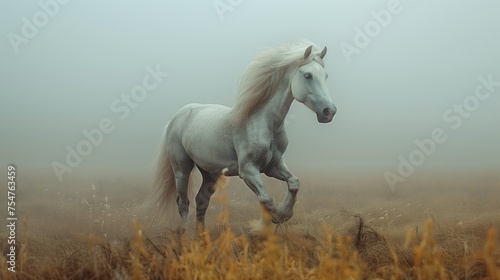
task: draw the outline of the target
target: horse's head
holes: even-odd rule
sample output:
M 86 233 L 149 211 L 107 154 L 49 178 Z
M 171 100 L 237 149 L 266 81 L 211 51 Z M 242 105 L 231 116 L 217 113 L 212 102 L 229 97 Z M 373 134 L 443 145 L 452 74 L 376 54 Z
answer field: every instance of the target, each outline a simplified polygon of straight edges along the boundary
M 324 68 L 323 58 L 327 51 L 326 46 L 319 55 L 312 54 L 312 46 L 309 46 L 305 51 L 303 61 L 302 59 L 300 65 L 292 76 L 291 83 L 291 91 L 294 99 L 304 104 L 314 112 L 317 114 L 318 123 L 328 123 L 332 121 L 337 110 L 330 95 L 326 84 L 326 80 L 328 76 Z

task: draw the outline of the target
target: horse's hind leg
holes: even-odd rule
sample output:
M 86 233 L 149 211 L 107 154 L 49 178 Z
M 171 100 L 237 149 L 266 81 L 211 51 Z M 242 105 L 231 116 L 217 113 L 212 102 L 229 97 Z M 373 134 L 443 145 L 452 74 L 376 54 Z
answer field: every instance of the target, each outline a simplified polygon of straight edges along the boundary
M 203 230 L 204 226 L 205 214 L 207 209 L 209 205 L 210 199 L 212 195 L 215 191 L 215 185 L 220 175 L 216 174 L 210 173 L 198 167 L 203 177 L 203 181 L 199 191 L 196 197 L 196 204 L 197 224 L 198 230 Z
M 188 192 L 188 183 L 190 174 L 194 166 L 194 162 L 188 155 L 182 147 L 177 148 L 172 150 L 174 151 L 170 153 L 171 158 L 172 168 L 174 172 L 176 185 L 177 195 L 177 203 L 179 211 L 184 223 L 184 227 L 187 224 L 188 220 L 189 205 Z

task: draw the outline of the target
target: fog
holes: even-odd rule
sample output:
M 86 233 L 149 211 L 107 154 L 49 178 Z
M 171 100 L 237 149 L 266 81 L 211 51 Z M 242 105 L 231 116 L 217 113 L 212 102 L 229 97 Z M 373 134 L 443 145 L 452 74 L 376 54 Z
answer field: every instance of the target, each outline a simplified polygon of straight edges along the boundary
M 26 173 L 37 171 L 55 179 L 54 162 L 66 165 L 67 147 L 74 150 L 80 142 L 87 139 L 83 132 L 99 129 L 103 122 L 108 131 L 85 157 L 61 177 L 65 180 L 88 171 L 105 172 L 109 171 L 147 173 L 151 168 L 164 126 L 179 108 L 191 102 L 234 105 L 238 80 L 248 63 L 263 49 L 306 37 L 321 47 L 328 46 L 325 62 L 329 75 L 328 86 L 339 112 L 331 124 L 319 124 L 314 113 L 298 102 L 293 103 L 286 125 L 290 141 L 285 157 L 291 170 L 323 172 L 378 172 L 383 180 L 385 171 L 397 174 L 402 158 L 411 162 L 410 155 L 425 155 L 414 159 L 415 172 L 500 171 L 500 1 L 302 1 L 69 1 L 43 0 L 38 1 L 3 1 L 0 5 L 0 33 L 4 37 L 0 42 L 0 162 L 3 169 L 11 162 Z M 128 106 L 124 100 L 136 86 L 141 86 L 145 77 L 155 71 L 163 73 L 152 78 L 157 84 L 142 100 Z

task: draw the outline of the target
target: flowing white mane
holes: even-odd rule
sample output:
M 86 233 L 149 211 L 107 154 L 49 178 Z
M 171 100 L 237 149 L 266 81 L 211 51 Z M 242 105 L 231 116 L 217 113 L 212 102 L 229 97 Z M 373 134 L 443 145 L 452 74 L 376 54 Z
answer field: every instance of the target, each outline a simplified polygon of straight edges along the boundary
M 233 109 L 233 115 L 232 122 L 238 124 L 245 120 L 258 109 L 269 100 L 276 91 L 278 86 L 288 69 L 288 67 L 292 65 L 296 67 L 309 63 L 313 58 L 323 65 L 321 60 L 318 55 L 318 47 L 312 42 L 306 39 L 298 41 L 293 41 L 281 46 L 270 48 L 258 54 L 257 56 L 247 67 L 241 78 L 238 88 L 238 95 L 236 103 Z M 304 60 L 304 53 L 307 47 L 313 45 L 313 55 Z

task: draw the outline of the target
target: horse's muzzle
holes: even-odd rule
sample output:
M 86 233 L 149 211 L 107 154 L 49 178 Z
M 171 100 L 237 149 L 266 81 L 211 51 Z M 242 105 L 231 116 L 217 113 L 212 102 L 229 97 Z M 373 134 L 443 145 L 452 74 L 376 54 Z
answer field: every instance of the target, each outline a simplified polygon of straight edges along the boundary
M 324 108 L 322 112 L 321 113 L 317 113 L 317 116 L 318 122 L 323 123 L 328 123 L 332 121 L 336 113 L 337 109 L 335 107 L 333 108 Z

